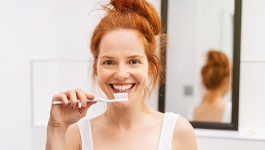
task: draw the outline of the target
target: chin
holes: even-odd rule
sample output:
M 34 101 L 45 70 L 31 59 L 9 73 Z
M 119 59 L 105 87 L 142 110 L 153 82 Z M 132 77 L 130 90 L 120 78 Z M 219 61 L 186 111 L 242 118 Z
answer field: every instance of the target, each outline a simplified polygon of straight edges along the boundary
M 126 101 L 127 102 L 118 102 L 114 104 L 116 107 L 122 108 L 126 108 L 130 106 L 130 102 Z

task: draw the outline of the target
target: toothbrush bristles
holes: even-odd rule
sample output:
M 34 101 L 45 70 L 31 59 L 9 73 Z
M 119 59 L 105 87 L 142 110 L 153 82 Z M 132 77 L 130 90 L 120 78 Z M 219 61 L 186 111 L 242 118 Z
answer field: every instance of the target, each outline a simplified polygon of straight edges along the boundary
M 113 94 L 115 98 L 115 100 L 119 100 L 124 99 L 125 101 L 128 100 L 128 93 L 115 93 Z

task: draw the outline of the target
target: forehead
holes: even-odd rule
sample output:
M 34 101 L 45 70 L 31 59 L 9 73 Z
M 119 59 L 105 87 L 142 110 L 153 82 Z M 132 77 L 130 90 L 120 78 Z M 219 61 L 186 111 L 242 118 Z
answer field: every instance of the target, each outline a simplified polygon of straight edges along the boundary
M 99 49 L 99 55 L 103 53 L 113 53 L 111 54 L 118 53 L 128 52 L 139 53 L 145 53 L 144 46 L 143 38 L 141 37 L 139 32 L 135 30 L 125 29 L 121 29 L 123 30 L 116 30 L 108 32 L 106 35 L 104 35 L 101 41 Z

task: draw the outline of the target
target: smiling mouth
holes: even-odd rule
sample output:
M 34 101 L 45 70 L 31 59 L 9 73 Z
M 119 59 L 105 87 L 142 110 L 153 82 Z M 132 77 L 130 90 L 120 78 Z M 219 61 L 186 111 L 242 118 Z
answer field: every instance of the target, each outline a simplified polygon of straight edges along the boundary
M 120 92 L 126 92 L 133 88 L 135 84 L 120 85 L 118 85 L 110 84 L 110 85 L 115 91 Z

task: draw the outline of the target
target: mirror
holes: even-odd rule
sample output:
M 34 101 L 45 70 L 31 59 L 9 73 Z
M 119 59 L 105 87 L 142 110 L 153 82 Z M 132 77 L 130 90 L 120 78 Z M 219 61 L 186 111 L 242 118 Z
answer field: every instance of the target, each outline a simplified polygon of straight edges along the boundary
M 165 64 L 165 83 L 160 86 L 159 93 L 159 111 L 164 112 L 171 111 L 182 115 L 190 121 L 194 128 L 220 129 L 231 130 L 238 130 L 238 115 L 239 93 L 240 50 L 241 18 L 241 10 L 242 0 L 162 0 L 161 15 L 162 22 L 166 29 L 165 29 L 168 36 L 168 43 L 164 55 L 166 59 Z M 226 55 L 230 61 L 231 71 L 229 89 L 224 95 L 223 99 L 232 104 L 228 110 L 230 111 L 228 121 L 216 121 L 202 120 L 196 121 L 190 118 L 190 111 L 193 106 L 199 106 L 203 98 L 206 91 L 202 83 L 201 70 L 206 61 L 207 53 L 211 49 L 218 50 Z

